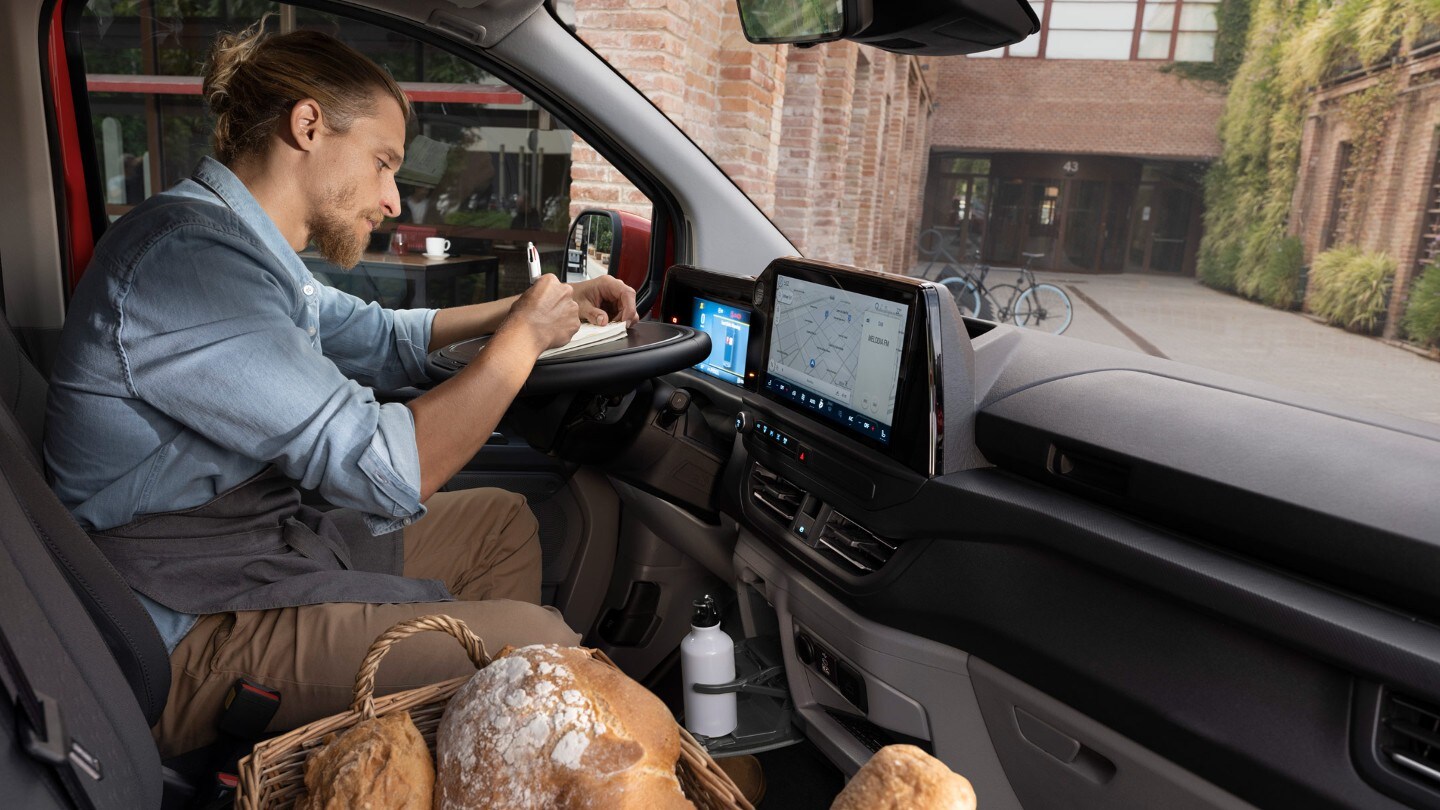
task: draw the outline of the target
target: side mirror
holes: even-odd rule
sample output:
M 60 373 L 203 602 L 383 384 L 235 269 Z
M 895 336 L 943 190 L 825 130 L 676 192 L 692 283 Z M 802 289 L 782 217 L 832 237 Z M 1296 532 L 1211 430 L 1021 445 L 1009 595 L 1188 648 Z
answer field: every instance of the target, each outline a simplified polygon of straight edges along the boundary
M 872 0 L 736 0 L 746 39 L 755 44 L 786 44 L 811 45 L 838 40 L 857 34 L 870 25 L 873 14 Z
M 587 209 L 579 214 L 572 224 L 566 244 L 563 279 L 568 283 L 574 283 L 604 275 L 614 275 L 637 291 L 646 283 L 651 261 L 651 224 L 649 220 L 635 214 L 605 209 Z
M 623 229 L 620 214 L 611 210 L 596 209 L 582 212 L 572 224 L 567 243 L 565 263 L 565 282 L 573 283 L 612 274 L 612 267 L 616 265 L 621 254 Z

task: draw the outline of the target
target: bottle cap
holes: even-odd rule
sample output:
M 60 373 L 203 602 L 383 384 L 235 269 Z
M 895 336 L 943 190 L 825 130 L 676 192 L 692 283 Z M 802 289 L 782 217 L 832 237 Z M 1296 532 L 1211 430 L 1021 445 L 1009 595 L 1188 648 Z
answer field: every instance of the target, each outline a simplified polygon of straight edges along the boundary
M 694 613 L 691 625 L 698 628 L 705 628 L 717 626 L 720 622 L 719 611 L 712 596 L 708 594 L 694 601 Z

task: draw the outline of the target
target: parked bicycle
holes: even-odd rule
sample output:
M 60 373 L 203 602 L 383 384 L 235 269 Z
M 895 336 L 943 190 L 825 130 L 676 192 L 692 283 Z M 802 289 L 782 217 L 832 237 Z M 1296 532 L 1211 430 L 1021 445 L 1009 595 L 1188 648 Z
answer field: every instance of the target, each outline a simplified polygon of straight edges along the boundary
M 1019 284 L 1002 283 L 987 287 L 986 280 L 991 268 L 979 260 L 978 251 L 970 251 L 970 264 L 962 264 L 955 255 L 956 237 L 941 229 L 930 229 L 921 234 L 918 246 L 920 253 L 928 260 L 921 277 L 938 282 L 950 291 L 962 315 L 1000 322 L 1011 322 L 1018 326 L 1058 334 L 1063 333 L 1073 320 L 1073 305 L 1067 293 L 1054 284 L 1037 282 L 1032 265 L 1046 254 L 1022 253 L 1026 260 L 1020 271 Z

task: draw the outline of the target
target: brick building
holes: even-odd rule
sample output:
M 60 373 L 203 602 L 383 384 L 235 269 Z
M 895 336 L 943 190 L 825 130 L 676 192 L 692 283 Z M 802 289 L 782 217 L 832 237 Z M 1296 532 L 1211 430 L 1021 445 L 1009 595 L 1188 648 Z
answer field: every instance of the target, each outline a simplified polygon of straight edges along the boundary
M 1019 264 L 1026 252 L 1046 254 L 1036 267 L 1071 272 L 1154 272 L 1193 275 L 1200 234 L 1204 167 L 1219 155 L 1218 124 L 1225 100 L 1222 86 L 1165 72 L 1161 67 L 1175 60 L 1202 61 L 1212 59 L 1215 30 L 1214 4 L 1189 0 L 1179 4 L 1142 2 L 1096 4 L 1066 0 L 1038 0 L 1032 4 L 1042 20 L 1042 31 L 1016 46 L 966 58 L 939 60 L 929 173 L 922 223 L 951 235 L 950 249 L 976 253 L 992 264 Z
M 1391 69 L 1342 77 L 1313 95 L 1305 124 L 1296 189 L 1292 202 L 1291 229 L 1302 240 L 1306 262 L 1333 246 L 1350 242 L 1368 251 L 1387 253 L 1397 264 L 1385 326 L 1385 337 L 1396 338 L 1412 281 L 1423 267 L 1440 257 L 1440 54 L 1432 41 L 1397 56 Z M 1357 166 L 1357 142 L 1365 136 L 1344 109 L 1347 101 L 1384 83 L 1395 97 L 1387 112 L 1373 166 Z
M 914 264 L 913 236 L 919 222 L 932 104 L 932 60 L 897 55 L 844 41 L 811 48 L 753 45 L 744 39 L 733 0 L 574 0 L 577 33 L 649 97 L 724 169 L 806 256 L 900 272 Z M 591 149 L 578 143 L 572 154 L 571 212 L 590 206 L 615 207 L 649 215 L 647 200 Z

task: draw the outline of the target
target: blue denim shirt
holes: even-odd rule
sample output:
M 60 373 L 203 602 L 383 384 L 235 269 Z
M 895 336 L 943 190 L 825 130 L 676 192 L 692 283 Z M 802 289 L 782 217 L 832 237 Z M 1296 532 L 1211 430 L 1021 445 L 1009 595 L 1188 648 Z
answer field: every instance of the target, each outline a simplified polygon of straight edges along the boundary
M 206 157 L 190 179 L 150 199 L 116 222 L 104 235 L 70 306 L 50 387 L 44 453 L 56 493 L 87 531 L 118 527 L 141 515 L 201 505 L 271 466 L 337 505 L 363 511 L 376 535 L 402 528 L 421 516 L 419 460 L 411 411 L 402 404 L 379 404 L 370 389 L 395 389 L 426 380 L 425 361 L 435 310 L 388 310 L 318 283 L 247 188 L 223 165 Z M 171 649 L 196 621 L 142 597 Z

